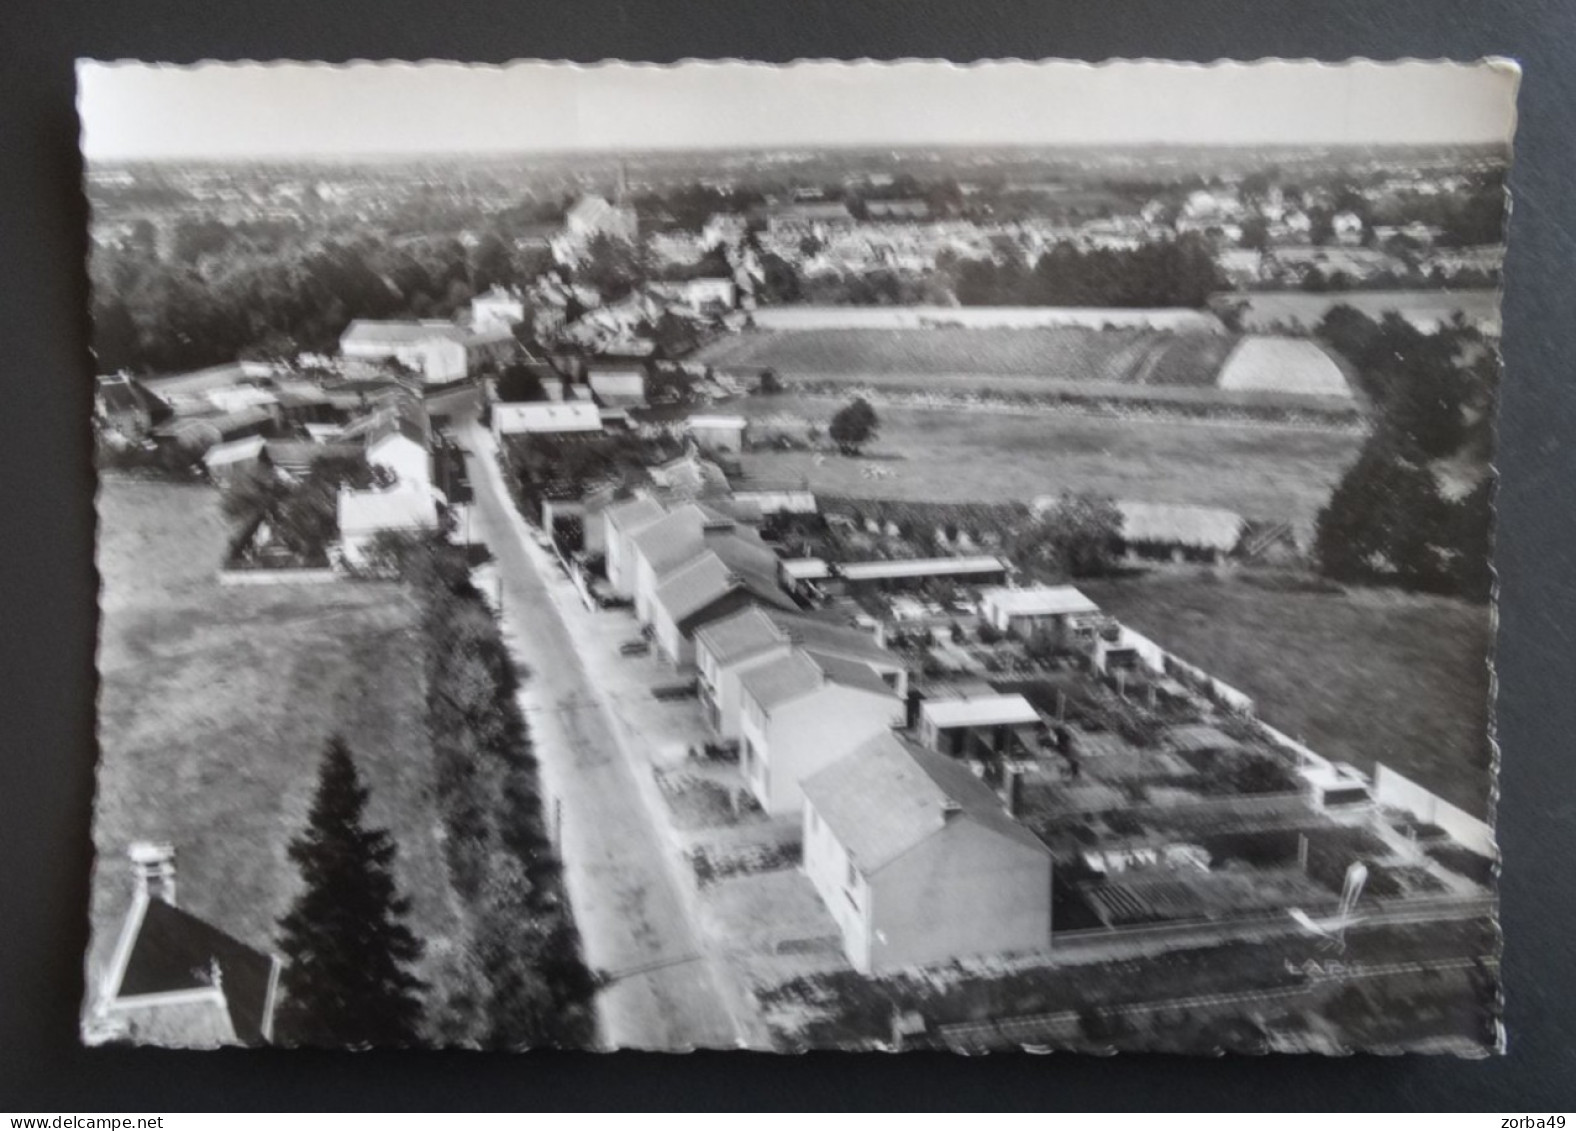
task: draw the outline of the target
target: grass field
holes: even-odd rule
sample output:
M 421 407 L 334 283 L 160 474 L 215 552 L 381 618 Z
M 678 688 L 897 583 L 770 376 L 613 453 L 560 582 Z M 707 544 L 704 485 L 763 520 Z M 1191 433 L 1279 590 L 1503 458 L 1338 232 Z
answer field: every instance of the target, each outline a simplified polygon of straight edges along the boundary
M 1226 574 L 1216 579 L 1204 572 L 1157 571 L 1137 578 L 1079 584 L 1102 607 L 1179 655 L 1253 696 L 1264 720 L 1324 754 L 1371 771 L 1375 762 L 1385 763 L 1476 816 L 1487 815 L 1492 759 L 1487 739 L 1489 679 L 1487 661 L 1492 635 L 1489 609 L 1446 598 L 1357 589 L 1342 593 L 1270 589 Z
M 1078 328 L 997 328 L 985 330 L 956 328 L 850 329 L 750 332 L 723 338 L 699 352 L 693 361 L 725 368 L 774 369 L 787 379 L 831 378 L 917 386 L 979 384 L 993 379 L 1033 388 L 1034 379 L 1154 385 L 1211 386 L 1234 340 L 1226 335 L 1162 333 L 1144 330 L 1093 330 Z
M 130 874 L 124 850 L 135 839 L 165 840 L 176 846 L 181 904 L 253 946 L 269 947 L 299 882 L 285 846 L 305 822 L 324 742 L 335 731 L 348 738 L 370 792 L 369 818 L 398 841 L 398 884 L 413 903 L 411 926 L 427 944 L 426 972 L 431 973 L 463 933 L 439 845 L 424 715 L 421 643 L 414 629 L 415 607 L 401 590 L 389 585 L 349 584 L 220 587 L 216 575 L 226 536 L 216 493 L 205 487 L 106 480 L 100 495 L 99 569 L 102 576 L 99 727 L 101 751 L 93 835 L 99 857 L 92 888 L 92 939 L 88 968 L 92 993 L 129 901 Z
M 1224 506 L 1254 518 L 1285 519 L 1310 525 L 1344 470 L 1356 456 L 1363 437 L 1358 434 L 1264 428 L 1253 424 L 1154 422 L 1066 414 L 963 411 L 880 406 L 880 434 L 859 459 L 801 451 L 755 451 L 741 456 L 747 475 L 764 482 L 795 483 L 807 479 L 812 489 L 838 495 L 949 502 L 1026 501 L 1065 490 L 1090 491 L 1125 499 Z M 834 397 L 775 396 L 746 398 L 729 405 L 769 429 L 774 417 L 828 420 L 842 402 Z

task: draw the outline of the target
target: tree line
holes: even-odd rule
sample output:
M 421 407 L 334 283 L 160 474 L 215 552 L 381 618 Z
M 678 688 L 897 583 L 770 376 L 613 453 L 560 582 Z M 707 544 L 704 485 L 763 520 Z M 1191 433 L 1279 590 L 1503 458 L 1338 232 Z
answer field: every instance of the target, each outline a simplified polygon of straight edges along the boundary
M 1491 536 L 1494 478 L 1491 466 L 1493 413 L 1498 390 L 1499 358 L 1489 343 L 1460 320 L 1427 334 L 1392 312 L 1378 322 L 1349 307 L 1331 309 L 1318 330 L 1319 336 L 1352 362 L 1360 391 L 1374 406 L 1375 426 L 1355 464 L 1347 471 L 1318 517 L 1314 552 L 1321 571 L 1334 580 L 1383 584 L 1486 601 L 1492 594 Z
M 514 699 L 520 678 L 500 638 L 495 620 L 473 585 L 461 550 L 411 538 L 383 537 L 373 551 L 381 564 L 397 573 L 421 609 L 427 689 L 427 726 L 435 761 L 436 797 L 444 831 L 445 862 L 452 886 L 468 908 L 469 945 L 442 959 L 442 999 L 413 971 L 424 950 L 405 922 L 409 906 L 392 878 L 397 849 L 385 831 L 365 827 L 367 795 L 347 746 L 337 738 L 328 743 L 307 828 L 289 846 L 305 887 L 280 925 L 279 947 L 286 960 L 276 1032 L 280 1043 L 340 1047 L 452 1044 L 497 1049 L 589 1045 L 595 1036 L 591 1004 L 598 982 L 581 958 L 578 934 L 570 915 L 526 726 Z
M 1084 250 L 1069 242 L 1060 242 L 1043 253 L 1032 267 L 1016 249 L 1004 249 L 996 258 L 957 260 L 952 269 L 956 297 L 962 305 L 1016 305 L 1202 308 L 1211 294 L 1227 287 L 1208 241 L 1191 232 L 1177 238 L 1147 243 L 1133 249 L 1099 248 Z
M 449 237 L 422 237 L 393 241 L 371 236 L 282 244 L 264 249 L 207 234 L 214 248 L 162 260 L 134 242 L 96 251 L 93 257 L 93 347 L 101 372 L 161 373 L 195 369 L 248 357 L 291 357 L 300 352 L 333 352 L 344 329 L 355 318 L 449 318 L 490 286 L 534 276 L 542 256 L 516 250 L 494 235 L 469 246 Z

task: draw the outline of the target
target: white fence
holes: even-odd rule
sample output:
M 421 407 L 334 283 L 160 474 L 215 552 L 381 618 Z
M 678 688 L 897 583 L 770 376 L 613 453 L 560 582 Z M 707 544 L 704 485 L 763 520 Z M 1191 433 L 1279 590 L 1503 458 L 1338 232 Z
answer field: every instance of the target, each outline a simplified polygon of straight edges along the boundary
M 252 568 L 248 569 L 222 569 L 219 573 L 220 585 L 320 584 L 335 582 L 342 576 L 332 568 Z
M 1382 764 L 1376 767 L 1375 784 L 1376 801 L 1380 804 L 1404 810 L 1423 823 L 1436 825 L 1443 829 L 1457 842 L 1477 853 L 1492 858 L 1498 855 L 1492 827 L 1439 797 L 1401 774 Z
M 836 329 L 910 329 L 953 326 L 971 329 L 1026 328 L 1142 329 L 1217 334 L 1224 333 L 1224 326 L 1213 314 L 1185 308 L 1154 308 L 1150 309 L 1022 306 L 1014 307 L 879 307 L 797 305 L 759 308 L 751 314 L 758 329 L 793 331 Z
M 1154 641 L 1123 624 L 1119 647 L 1132 648 L 1152 671 L 1163 674 L 1173 670 L 1185 673 L 1188 679 L 1182 682 L 1190 682 L 1201 688 L 1210 687 L 1217 702 L 1231 710 L 1242 714 L 1251 715 L 1255 713 L 1255 701 L 1243 692 L 1215 678 L 1202 669 L 1179 658 Z

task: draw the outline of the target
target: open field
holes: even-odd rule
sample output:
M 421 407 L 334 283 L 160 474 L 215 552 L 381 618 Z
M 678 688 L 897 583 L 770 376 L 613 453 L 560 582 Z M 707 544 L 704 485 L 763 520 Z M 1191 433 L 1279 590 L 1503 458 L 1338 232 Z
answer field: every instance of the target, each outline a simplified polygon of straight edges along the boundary
M 305 823 L 324 743 L 333 732 L 346 736 L 370 791 L 369 820 L 390 830 L 399 847 L 398 884 L 412 902 L 411 926 L 428 945 L 422 972 L 432 975 L 463 932 L 442 859 L 424 717 L 422 655 L 414 605 L 401 589 L 386 584 L 269 585 L 221 588 L 216 577 L 226 534 L 216 491 L 200 486 L 106 480 L 100 490 L 98 567 L 103 579 L 99 727 L 101 751 L 94 833 L 98 862 L 93 884 L 89 978 L 99 977 L 130 897 L 126 845 L 137 839 L 165 840 L 176 846 L 181 904 L 253 946 L 269 946 L 296 890 L 297 874 L 285 846 Z
M 1065 490 L 1090 491 L 1133 500 L 1222 506 L 1255 518 L 1291 520 L 1309 525 L 1359 448 L 1363 437 L 1354 433 L 1270 429 L 1249 424 L 1154 422 L 1041 412 L 969 411 L 879 406 L 880 434 L 859 459 L 806 451 L 752 451 L 740 457 L 748 476 L 765 483 L 807 483 L 815 490 L 853 497 L 962 502 L 1026 501 Z M 782 396 L 746 398 L 729 404 L 770 432 L 774 418 L 803 418 L 825 423 L 843 402 L 835 397 Z
M 1175 334 L 1142 330 L 1094 330 L 1078 328 L 994 328 L 986 330 L 935 327 L 918 329 L 838 329 L 748 332 L 720 339 L 698 353 L 693 361 L 722 368 L 753 369 L 773 368 L 787 380 L 834 377 L 857 381 L 926 386 L 938 379 L 947 386 L 998 379 L 1014 384 L 1042 379 L 1153 385 L 1210 386 L 1235 339 L 1220 334 Z
M 1476 816 L 1487 815 L 1491 756 L 1487 738 L 1489 679 L 1487 661 L 1492 635 L 1489 609 L 1451 599 L 1378 590 L 1315 592 L 1251 584 L 1249 575 L 1165 570 L 1130 579 L 1080 582 L 1080 587 L 1107 610 L 1177 654 L 1253 696 L 1264 720 L 1328 756 L 1370 770 L 1380 760 Z

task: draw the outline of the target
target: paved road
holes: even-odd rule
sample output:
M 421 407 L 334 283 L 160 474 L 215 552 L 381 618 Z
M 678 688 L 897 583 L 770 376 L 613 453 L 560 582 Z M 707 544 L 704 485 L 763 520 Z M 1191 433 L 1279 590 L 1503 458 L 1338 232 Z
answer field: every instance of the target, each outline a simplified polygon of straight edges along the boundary
M 542 556 L 526 544 L 527 531 L 514 509 L 494 463 L 489 440 L 473 420 L 459 424 L 475 499 L 470 518 L 470 538 L 488 545 L 497 561 L 502 590 L 504 630 L 516 658 L 531 669 L 522 695 L 547 791 L 561 806 L 561 847 L 568 891 L 589 964 L 614 976 L 598 1001 L 603 1041 L 609 1046 L 671 1050 L 738 1047 L 743 1030 L 730 1011 L 720 976 L 687 913 L 672 849 L 659 833 L 606 707 L 588 677 L 542 573 Z

